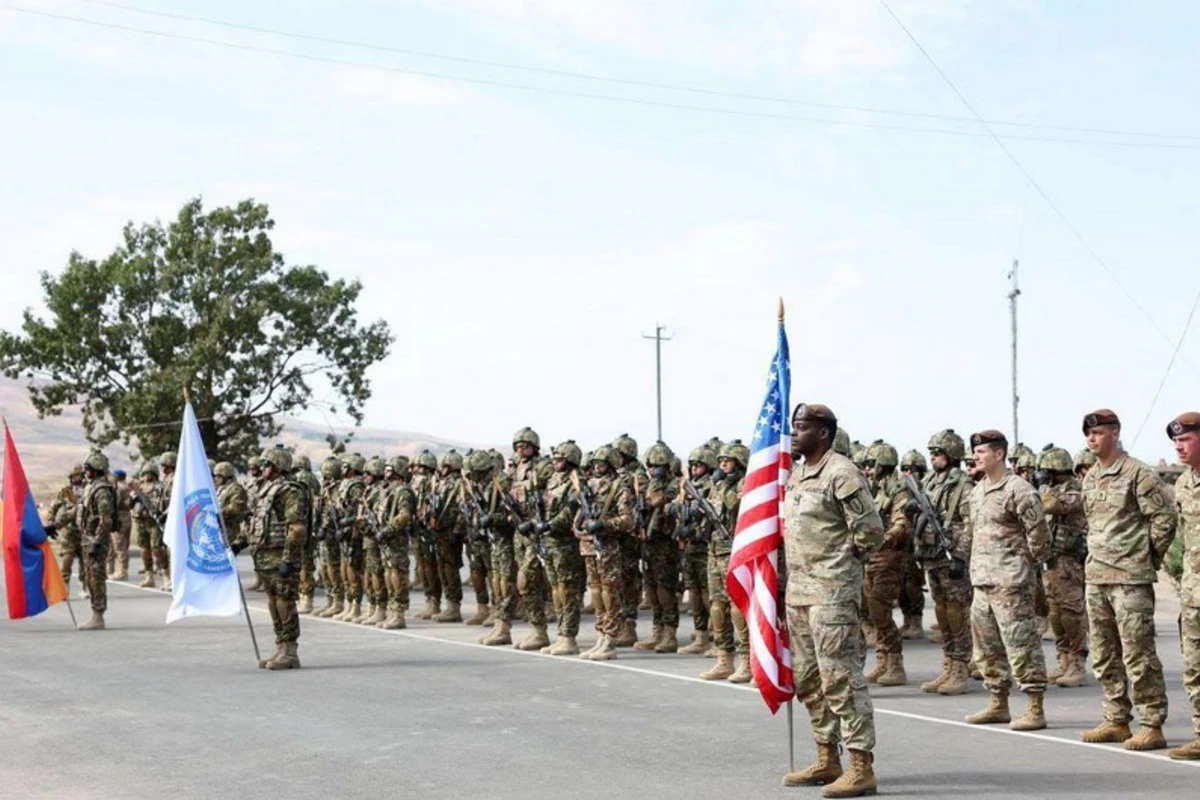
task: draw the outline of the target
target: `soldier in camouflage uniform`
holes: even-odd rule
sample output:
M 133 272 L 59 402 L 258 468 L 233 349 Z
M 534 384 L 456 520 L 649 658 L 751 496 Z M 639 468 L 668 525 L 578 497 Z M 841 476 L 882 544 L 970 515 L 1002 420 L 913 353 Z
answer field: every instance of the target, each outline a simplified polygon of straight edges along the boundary
M 155 560 L 163 575 L 163 583 L 162 590 L 168 593 L 172 591 L 171 581 L 170 558 L 169 550 L 162 536 L 162 527 L 165 523 L 171 499 L 175 477 L 177 454 L 171 450 L 160 455 L 158 461 L 162 477 L 162 489 L 157 517 L 160 525 L 158 543 L 156 549 Z
M 635 524 L 637 528 L 635 537 L 623 537 L 620 542 L 623 571 L 623 594 L 619 599 L 623 621 L 621 631 L 614 641 L 616 647 L 633 647 L 638 640 L 637 631 L 638 614 L 643 592 L 643 578 L 641 568 L 641 544 L 645 536 L 644 526 L 645 520 L 636 517 Z M 628 479 L 634 490 L 635 508 L 645 508 L 645 490 L 648 480 L 647 473 L 638 459 L 638 446 L 636 440 L 624 433 L 614 439 L 611 446 L 616 452 L 621 463 L 618 472 Z
M 933 435 L 928 443 L 933 471 L 923 488 L 950 541 L 950 552 L 946 552 L 937 541 L 931 525 L 926 525 L 914 541 L 914 554 L 926 573 L 943 647 L 943 665 L 940 675 L 920 686 L 924 692 L 954 695 L 965 693 L 968 687 L 972 649 L 970 618 L 973 591 L 968 569 L 971 547 L 966 531 L 972 482 L 959 466 L 965 456 L 965 443 L 953 430 L 947 429 Z
M 236 471 L 232 464 L 227 462 L 219 462 L 214 467 L 212 473 L 227 543 L 235 556 L 250 544 L 246 524 L 250 516 L 249 499 L 244 487 L 236 479 Z
M 416 496 L 409 485 L 410 473 L 409 460 L 403 456 L 397 456 L 388 461 L 386 473 L 388 484 L 381 512 L 382 533 L 379 544 L 381 558 L 384 565 L 387 588 L 387 616 L 376 626 L 386 630 L 402 629 L 406 627 L 406 614 L 409 607 L 409 553 L 411 532 L 416 519 Z
M 723 477 L 714 481 L 707 500 L 718 520 L 709 519 L 708 584 L 710 600 L 710 625 L 717 652 L 718 663 L 700 675 L 703 680 L 728 680 L 739 683 L 745 683 L 752 679 L 748 661 L 749 649 L 746 623 L 740 612 L 730 601 L 726 586 L 726 580 L 746 468 L 749 460 L 749 449 L 737 439 L 727 443 L 719 455 L 718 464 Z
M 489 539 L 491 594 L 494 606 L 493 629 L 479 638 L 479 643 L 490 646 L 511 645 L 511 625 L 516 613 L 518 600 L 518 566 L 515 552 L 513 520 L 504 512 L 502 495 L 511 489 L 510 479 L 493 456 L 485 451 L 477 451 L 469 457 L 467 464 L 469 486 L 475 491 L 480 507 L 473 526 Z
M 824 405 L 799 405 L 793 415 L 792 451 L 797 463 L 790 476 L 781 510 L 787 567 L 786 602 L 796 695 L 808 710 L 817 751 L 816 763 L 784 777 L 785 786 L 829 784 L 825 797 L 852 797 L 875 792 L 877 784 L 872 765 L 875 736 L 873 708 L 863 672 L 866 647 L 858 617 L 864 582 L 864 562 L 884 541 L 884 526 L 864 475 L 850 460 L 830 450 L 837 428 L 836 416 Z M 849 749 L 849 770 L 843 773 L 839 755 L 839 742 Z
M 679 497 L 679 482 L 671 474 L 671 465 L 675 454 L 661 441 L 649 448 L 646 456 L 647 482 L 641 487 L 645 512 L 644 539 L 642 543 L 647 569 L 644 579 L 651 603 L 653 628 L 649 638 L 635 643 L 634 650 L 662 653 L 674 653 L 678 651 L 677 632 L 679 621 L 678 590 L 679 566 L 679 548 L 674 537 L 675 519 L 667 507 Z
M 316 562 L 316 556 L 318 547 L 317 524 L 321 494 L 321 483 L 313 473 L 310 457 L 303 455 L 294 457 L 293 480 L 303 484 L 307 489 L 308 505 L 312 518 L 307 525 L 310 533 L 303 549 L 301 573 L 299 584 L 300 598 L 296 612 L 301 615 L 313 613 L 313 595 L 318 582 L 319 575 Z
M 68 484 L 61 489 L 48 510 L 49 522 L 57 529 L 56 535 L 60 556 L 60 568 L 68 589 L 68 595 L 73 563 L 78 562 L 78 571 L 81 585 L 86 585 L 79 530 L 77 526 L 77 509 L 84 487 L 84 469 L 82 464 L 77 464 L 69 473 Z
M 1180 415 L 1167 426 L 1167 435 L 1173 440 L 1180 462 L 1187 467 L 1175 483 L 1175 501 L 1179 516 L 1180 536 L 1183 548 L 1180 581 L 1181 614 L 1180 627 L 1183 656 L 1183 682 L 1191 708 L 1191 722 L 1195 738 L 1192 742 L 1169 751 L 1168 755 L 1174 760 L 1200 760 L 1200 471 L 1200 413 L 1188 412 Z
M 901 477 L 896 472 L 899 460 L 897 450 L 885 441 L 872 445 L 866 456 L 866 464 L 870 470 L 869 486 L 880 515 L 887 528 L 882 546 L 870 556 L 865 569 L 865 595 L 867 599 L 869 617 L 876 634 L 875 642 L 876 666 L 866 676 L 868 682 L 886 686 L 901 686 L 907 684 L 901 634 L 893 619 L 893 610 L 899 599 L 909 561 L 911 524 L 907 515 L 906 507 L 911 498 Z
M 255 543 L 253 561 L 265 587 L 267 604 L 274 628 L 277 648 L 273 655 L 259 662 L 259 667 L 270 670 L 294 669 L 301 667 L 297 652 L 300 622 L 296 604 L 299 593 L 299 578 L 302 552 L 309 531 L 305 528 L 310 516 L 305 504 L 307 487 L 288 478 L 292 458 L 286 449 L 270 448 L 263 453 L 259 460 L 264 480 L 264 491 L 254 517 L 250 537 Z
M 974 657 L 991 697 L 987 709 L 965 717 L 970 724 L 1011 723 L 1012 729 L 1023 731 L 1039 730 L 1046 727 L 1043 703 L 1047 679 L 1043 651 L 1034 616 L 1035 564 L 1044 562 L 1049 553 L 1050 536 L 1039 495 L 1029 482 L 1006 469 L 1007 439 L 997 430 L 985 430 L 971 436 L 972 452 L 986 476 L 970 493 L 967 536 L 971 543 L 970 573 L 974 592 L 971 614 Z M 1029 698 L 1026 714 L 1012 721 L 1009 709 L 1009 692 L 1013 678 Z
M 116 492 L 108 478 L 108 460 L 101 452 L 93 451 L 84 462 L 84 490 L 76 510 L 76 526 L 79 530 L 83 564 L 82 577 L 86 584 L 93 613 L 92 618 L 78 629 L 82 630 L 100 630 L 105 628 L 104 614 L 107 608 L 106 577 L 106 562 L 118 513 Z
M 1061 448 L 1053 448 L 1040 454 L 1035 475 L 1051 536 L 1050 553 L 1043 576 L 1049 610 L 1049 622 L 1054 633 L 1058 660 L 1057 667 L 1048 674 L 1048 680 L 1062 687 L 1079 687 L 1085 683 L 1085 669 L 1087 626 L 1085 596 L 1084 563 L 1086 556 L 1087 521 L 1081 485 L 1074 477 L 1072 459 L 1069 452 Z
M 162 485 L 158 479 L 158 469 L 156 463 L 148 461 L 142 467 L 139 473 L 140 486 L 131 487 L 131 499 L 133 503 L 131 515 L 136 532 L 145 574 L 143 581 L 138 585 L 142 588 L 155 588 L 155 574 L 166 569 L 167 563 L 163 556 L 165 545 L 163 539 L 163 519 L 159 512 L 165 505 Z
M 435 493 L 436 473 L 438 466 L 436 457 L 429 450 L 423 450 L 415 459 L 411 468 L 414 474 L 411 485 L 417 500 L 418 513 L 413 550 L 417 564 L 417 574 L 423 586 L 425 601 L 423 609 L 416 616 L 423 620 L 431 620 L 441 613 L 442 585 L 437 569 L 435 533 L 428 527 L 431 520 L 430 509 Z
M 612 446 L 600 446 L 593 452 L 591 461 L 592 475 L 581 489 L 580 508 L 574 527 L 589 536 L 601 585 L 601 600 L 597 602 L 596 625 L 599 635 L 596 645 L 580 655 L 585 660 L 611 660 L 617 657 L 616 641 L 627 623 L 621 605 L 626 575 L 621 540 L 637 537 L 632 479 L 620 473 L 621 457 Z
M 1162 665 L 1155 650 L 1154 593 L 1155 574 L 1174 537 L 1177 523 L 1176 509 L 1166 498 L 1165 484 L 1154 470 L 1125 453 L 1120 446 L 1120 420 L 1112 410 L 1102 409 L 1086 415 L 1082 426 L 1089 450 L 1097 457 L 1097 463 L 1087 474 L 1082 484 L 1088 521 L 1087 560 L 1085 565 L 1086 597 L 1094 675 L 1103 690 L 1104 721 L 1082 735 L 1086 742 L 1123 742 L 1126 748 L 1139 751 L 1166 748 L 1161 728 L 1168 711 Z M 1135 706 L 1141 727 L 1136 735 L 1131 734 L 1129 723 Z
M 321 467 L 321 489 L 317 506 L 317 512 L 314 516 L 320 550 L 320 564 L 326 595 L 326 605 L 314 613 L 317 618 L 335 617 L 345 612 L 345 585 L 343 581 L 341 546 L 338 536 L 342 511 L 339 505 L 339 489 L 342 473 L 342 463 L 335 457 L 330 456 L 323 461 Z
M 367 606 L 361 615 L 349 621 L 359 624 L 374 626 L 384 621 L 386 617 L 387 602 L 383 563 L 380 552 L 379 539 L 383 533 L 382 512 L 388 489 L 385 483 L 386 462 L 377 456 L 366 460 L 363 478 L 365 489 L 359 507 L 359 518 L 362 541 L 363 565 L 362 569 L 364 592 L 367 599 Z
M 112 480 L 117 497 L 117 526 L 113 536 L 113 545 L 108 557 L 108 575 L 113 580 L 127 580 L 128 574 L 130 540 L 132 524 L 131 511 L 132 502 L 127 481 L 126 472 L 120 468 L 111 472 Z
M 364 556 L 363 549 L 364 523 L 360 512 L 364 502 L 367 485 L 362 475 L 366 467 L 366 459 L 357 453 L 343 457 L 342 464 L 343 478 L 339 485 L 336 505 L 341 516 L 339 520 L 342 573 L 345 598 L 345 611 L 329 618 L 347 622 L 353 621 L 362 616 L 363 576 Z
M 694 630 L 693 642 L 678 651 L 687 654 L 705 654 L 711 646 L 710 630 L 710 598 L 708 586 L 708 541 L 705 537 L 711 532 L 711 526 L 704 525 L 698 505 L 691 495 L 685 494 L 682 485 L 675 509 L 676 536 L 684 550 L 684 580 L 688 593 Z M 706 497 L 711 493 L 712 475 L 718 468 L 717 454 L 703 445 L 690 452 L 688 460 L 689 481 L 698 496 Z
M 517 587 L 526 619 L 530 624 L 530 632 L 515 646 L 522 650 L 538 650 L 550 644 L 547 632 L 546 607 L 549 596 L 548 580 L 543 564 L 539 558 L 534 537 L 537 520 L 545 517 L 540 506 L 541 498 L 553 472 L 551 463 L 539 455 L 540 439 L 535 431 L 527 427 L 514 434 L 513 445 L 517 459 L 512 475 L 512 495 L 516 512 L 512 521 L 516 528 L 514 543 L 518 567 Z
M 462 622 L 461 606 L 463 595 L 461 577 L 465 536 L 465 521 L 461 511 L 464 491 L 462 481 L 463 456 L 453 449 L 443 455 L 435 485 L 436 506 L 437 512 L 430 524 L 436 538 L 436 549 L 435 556 L 438 573 L 447 607 L 433 618 L 440 623 Z
M 490 529 L 479 527 L 480 516 L 484 513 L 478 487 L 470 480 L 470 463 L 475 451 L 469 451 L 463 459 L 461 505 L 465 535 L 465 545 L 467 553 L 469 577 L 476 602 L 476 612 L 463 622 L 471 627 L 495 623 L 495 615 L 490 606 L 492 592 L 491 569 L 491 543 L 489 535 Z M 484 451 L 482 464 L 490 461 L 491 455 Z
M 1033 469 L 1036 463 L 1036 458 L 1034 453 L 1031 448 L 1024 444 L 1019 442 L 1013 447 L 1008 455 L 1008 461 L 1010 466 L 1014 472 L 1029 481 L 1031 481 Z M 1027 470 L 1029 473 L 1029 478 L 1021 474 L 1022 470 Z
M 247 470 L 242 483 L 247 493 L 251 517 L 255 516 L 263 488 L 262 470 L 256 458 L 250 458 Z M 254 582 L 248 587 L 246 591 L 263 591 L 264 588 L 257 573 L 255 573 Z M 254 546 L 252 542 L 250 546 L 252 555 Z
M 553 473 L 544 492 L 545 519 L 536 532 L 545 539 L 553 582 L 551 589 L 557 614 L 557 635 L 554 644 L 542 648 L 541 652 L 557 656 L 576 655 L 580 652 L 577 641 L 582 606 L 581 577 L 585 570 L 579 542 L 574 533 L 574 522 L 578 509 L 577 493 L 582 489 L 577 471 L 582 459 L 582 452 L 574 441 L 569 440 L 555 447 L 552 453 Z
M 1075 477 L 1081 482 L 1091 468 L 1096 463 L 1096 459 L 1095 455 L 1085 448 L 1074 455 L 1073 461 Z
M 902 638 L 906 640 L 917 640 L 925 638 L 923 615 L 925 604 L 924 588 L 925 580 L 924 571 L 916 558 L 912 557 L 910 536 L 910 548 L 899 603 L 904 620 L 904 625 L 901 631 Z M 926 458 L 916 449 L 908 451 L 901 459 L 900 468 L 902 475 L 911 474 L 918 485 L 923 487 L 928 469 Z
M 850 458 L 855 466 L 861 471 L 864 470 L 867 453 L 869 448 L 858 440 L 853 440 L 850 444 Z

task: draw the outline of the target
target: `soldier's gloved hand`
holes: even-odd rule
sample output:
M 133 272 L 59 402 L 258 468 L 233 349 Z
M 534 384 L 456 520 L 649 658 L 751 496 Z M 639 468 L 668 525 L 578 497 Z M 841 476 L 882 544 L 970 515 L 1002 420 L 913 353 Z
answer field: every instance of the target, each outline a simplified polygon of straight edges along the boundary
M 541 534 L 545 534 L 549 532 L 551 528 L 550 524 L 546 522 L 542 522 L 536 526 L 537 533 Z
M 956 580 L 966 577 L 967 573 L 967 565 L 965 561 L 956 557 L 952 557 L 949 566 L 948 574 L 951 579 Z
M 517 528 L 518 532 L 526 535 L 533 531 L 534 527 L 534 523 L 531 521 L 525 521 L 520 524 Z
M 88 552 L 90 557 L 97 558 L 103 554 L 104 548 L 103 540 L 97 539 L 90 546 Z
M 236 541 L 230 544 L 230 548 L 235 556 L 236 556 L 248 546 L 245 542 Z
M 296 571 L 290 561 L 285 560 L 280 564 L 278 572 L 280 578 L 290 578 Z
M 604 527 L 604 523 L 599 520 L 594 520 L 588 523 L 587 528 L 589 533 L 595 534 L 603 531 Z
M 44 530 L 49 539 L 57 539 L 57 527 L 54 523 L 44 525 Z

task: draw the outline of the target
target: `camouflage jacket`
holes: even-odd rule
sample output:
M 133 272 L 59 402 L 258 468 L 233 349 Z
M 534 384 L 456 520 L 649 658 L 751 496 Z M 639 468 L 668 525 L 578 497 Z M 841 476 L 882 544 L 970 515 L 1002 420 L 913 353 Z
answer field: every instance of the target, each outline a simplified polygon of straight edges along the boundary
M 1050 560 L 1063 554 L 1074 558 L 1082 563 L 1087 555 L 1087 534 L 1088 526 L 1081 483 L 1073 477 L 1061 483 L 1045 486 L 1041 491 L 1041 500 L 1051 535 Z
M 117 498 L 117 515 L 121 529 L 127 531 L 131 525 L 132 514 L 131 516 L 133 502 L 131 497 L 129 484 L 123 480 L 121 483 L 113 483 Z
M 85 544 L 101 539 L 107 539 L 116 528 L 117 500 L 115 489 L 105 476 L 98 476 L 86 485 L 81 499 L 77 507 L 76 523 Z
M 317 507 L 316 524 L 317 534 L 321 540 L 331 544 L 336 543 L 336 533 L 341 524 L 341 509 L 339 505 L 339 496 L 340 480 L 332 480 L 322 483 L 321 490 Z M 336 526 L 334 520 L 338 520 Z
M 244 486 L 235 480 L 230 480 L 217 489 L 217 497 L 229 545 L 241 548 L 248 544 L 245 528 L 245 523 L 250 515 L 249 501 Z
M 970 513 L 966 535 L 971 547 L 970 574 L 972 586 L 995 587 L 1033 586 L 1036 579 L 1035 564 L 1043 563 L 1049 554 L 1050 536 L 1039 494 L 1027 481 L 1013 473 L 1008 473 L 994 483 L 986 479 L 975 485 L 969 496 Z
M 879 480 L 872 479 L 870 483 L 880 516 L 886 527 L 885 537 L 880 551 L 907 551 L 910 546 L 909 535 L 912 529 L 911 522 L 906 510 L 906 505 L 911 498 L 902 476 L 894 472 Z
M 541 494 L 546 488 L 553 474 L 553 468 L 550 461 L 540 456 L 536 456 L 530 459 L 517 462 L 512 475 L 511 494 L 522 517 L 518 522 L 535 519 L 534 501 L 541 498 Z
M 708 496 L 709 503 L 720 517 L 720 522 L 729 534 L 727 538 L 714 523 L 712 526 L 710 544 L 711 552 L 716 555 L 728 555 L 732 549 L 732 537 L 734 533 L 746 476 L 741 472 L 735 472 L 711 483 Z
M 372 547 L 383 532 L 383 507 L 387 494 L 387 487 L 382 478 L 373 478 L 370 483 L 364 482 L 364 491 L 360 502 L 357 506 L 357 523 L 368 547 Z
M 140 530 L 144 527 L 152 530 L 161 526 L 159 519 L 160 508 L 164 505 L 163 496 L 163 485 L 156 480 L 148 485 L 144 483 L 136 487 L 131 487 L 131 499 L 133 503 L 131 510 L 132 521 L 137 524 Z
M 675 525 L 678 533 L 680 523 L 679 514 L 683 512 L 682 505 L 687 504 L 686 513 L 691 530 L 691 535 L 687 538 L 685 548 L 689 553 L 702 553 L 707 551 L 708 542 L 711 537 L 713 528 L 712 524 L 701 512 L 698 503 L 685 492 L 681 492 L 677 502 Z M 713 480 L 710 474 L 706 474 L 698 478 L 687 478 L 699 496 L 707 498 L 711 493 Z
M 77 510 L 82 494 L 82 487 L 69 483 L 60 490 L 48 510 L 49 522 L 55 525 L 66 533 L 77 531 Z
M 636 528 L 636 519 L 634 493 L 631 480 L 622 475 L 607 474 L 603 476 L 594 476 L 588 479 L 587 485 L 595 499 L 594 513 L 603 526 L 597 545 L 602 548 L 606 545 L 606 540 L 614 540 L 634 533 Z M 577 521 L 577 527 L 585 531 L 592 520 L 582 519 L 582 508 Z M 592 536 L 593 541 L 598 537 Z
M 463 479 L 459 473 L 453 473 L 446 475 L 438 476 L 434 482 L 434 492 L 437 498 L 437 504 L 438 512 L 436 520 L 436 531 L 445 535 L 455 535 L 464 533 L 466 526 L 461 507 L 464 498 L 465 490 L 462 484 Z
M 1188 468 L 1177 480 L 1175 487 L 1175 500 L 1179 513 L 1181 539 L 1183 544 L 1182 563 L 1182 574 L 1180 586 L 1181 601 L 1183 605 L 1194 608 L 1200 607 L 1200 476 L 1194 469 Z
M 287 561 L 298 568 L 302 549 L 307 535 L 305 527 L 307 516 L 304 499 L 305 493 L 301 485 L 283 478 L 277 478 L 265 483 L 264 491 L 252 522 L 251 540 L 255 546 L 254 561 L 257 570 L 277 570 L 281 562 Z
M 383 493 L 383 501 L 381 509 L 382 528 L 383 532 L 382 543 L 386 545 L 393 545 L 407 539 L 410 535 L 416 519 L 416 496 L 409 484 L 402 480 L 394 480 Z
M 652 478 L 642 484 L 645 496 L 646 520 L 646 538 L 674 538 L 675 518 L 667 512 L 667 506 L 678 498 L 680 490 L 679 481 L 672 476 L 665 479 Z
M 969 498 L 973 485 L 967 474 L 955 466 L 942 473 L 935 472 L 928 477 L 923 488 L 933 508 L 939 516 L 952 545 L 952 556 L 969 563 L 971 555 L 971 545 L 966 533 L 969 515 Z M 942 555 L 931 526 L 927 526 L 920 540 L 913 543 L 914 554 L 925 562 L 941 560 Z
M 367 487 L 365 481 L 359 476 L 344 478 L 338 486 L 337 506 L 340 510 L 341 516 L 339 520 L 345 541 L 349 541 L 361 538 L 364 526 L 360 518 L 360 505 L 364 500 Z
M 1154 584 L 1156 572 L 1175 535 L 1178 517 L 1174 505 L 1168 501 L 1163 481 L 1153 469 L 1123 452 L 1108 468 L 1098 463 L 1089 470 L 1082 483 L 1088 526 L 1085 578 L 1089 584 Z
M 573 467 L 569 467 L 561 472 L 553 472 L 544 491 L 544 501 L 546 522 L 549 526 L 549 534 L 559 538 L 567 538 L 572 536 L 572 523 L 579 505 L 573 487 L 572 476 L 577 473 Z
M 816 464 L 805 463 L 793 469 L 785 491 L 782 509 L 787 570 L 786 602 L 790 605 L 861 604 L 864 590 L 864 560 L 882 545 L 884 534 L 884 525 L 866 479 L 850 459 L 829 450 Z

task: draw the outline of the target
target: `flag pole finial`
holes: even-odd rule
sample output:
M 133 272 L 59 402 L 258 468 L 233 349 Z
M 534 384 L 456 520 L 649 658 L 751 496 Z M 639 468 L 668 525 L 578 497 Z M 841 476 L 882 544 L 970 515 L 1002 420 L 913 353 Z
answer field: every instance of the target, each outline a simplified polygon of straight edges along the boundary
M 778 321 L 783 324 L 785 315 L 784 310 L 784 302 L 780 296 L 778 303 Z

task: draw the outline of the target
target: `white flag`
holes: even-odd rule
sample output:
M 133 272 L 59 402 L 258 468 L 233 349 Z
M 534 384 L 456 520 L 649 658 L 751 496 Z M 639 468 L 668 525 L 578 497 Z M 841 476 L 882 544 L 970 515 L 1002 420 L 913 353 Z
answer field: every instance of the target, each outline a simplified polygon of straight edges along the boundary
M 242 611 L 240 588 L 235 559 L 222 534 L 219 506 L 194 412 L 189 401 L 185 408 L 177 465 L 164 532 L 164 539 L 170 550 L 170 562 L 173 597 L 166 619 L 167 623 L 189 616 L 234 616 Z

